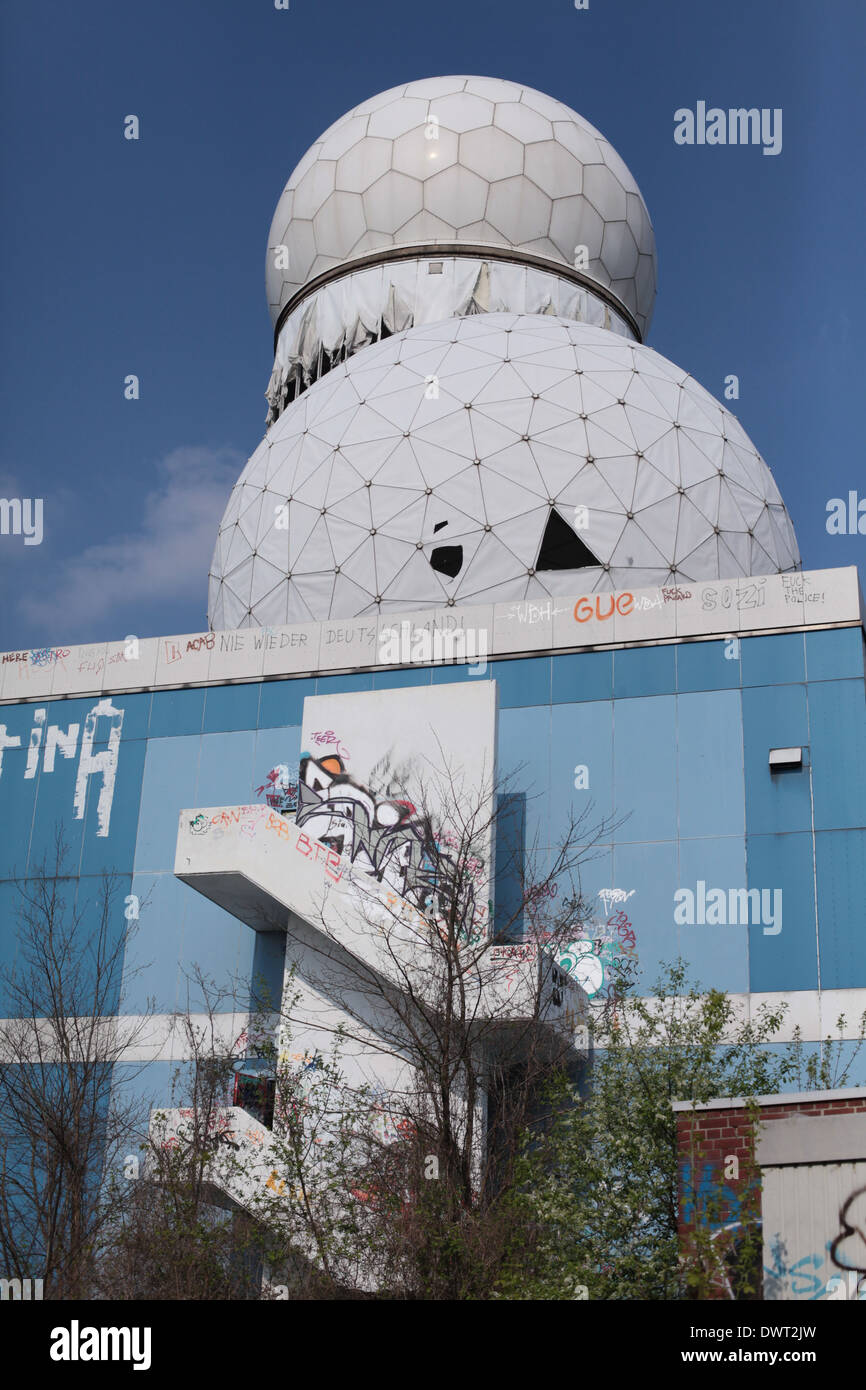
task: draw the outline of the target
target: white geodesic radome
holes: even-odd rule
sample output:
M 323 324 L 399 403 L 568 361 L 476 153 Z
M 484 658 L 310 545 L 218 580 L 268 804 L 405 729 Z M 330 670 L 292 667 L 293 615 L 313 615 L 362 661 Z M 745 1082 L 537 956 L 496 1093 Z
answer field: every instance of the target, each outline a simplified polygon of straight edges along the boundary
M 599 328 L 551 316 L 483 314 L 414 328 L 367 348 L 330 372 L 290 404 L 246 465 L 232 494 L 219 531 L 210 574 L 209 615 L 212 628 L 289 623 L 474 602 L 490 602 L 788 571 L 799 567 L 798 547 L 791 523 L 771 473 L 734 416 L 684 371 L 650 349 Z
M 314 143 L 292 173 L 276 208 L 268 241 L 266 290 L 274 322 L 303 289 L 319 276 L 371 254 L 441 243 L 444 249 L 481 247 L 525 256 L 537 264 L 574 269 L 576 247 L 587 247 L 589 263 L 582 274 L 615 298 L 631 314 L 642 337 L 650 323 L 656 288 L 656 253 L 651 221 L 636 182 L 615 150 L 589 122 L 561 102 L 528 87 L 498 79 L 454 75 L 412 82 L 371 97 L 341 118 Z

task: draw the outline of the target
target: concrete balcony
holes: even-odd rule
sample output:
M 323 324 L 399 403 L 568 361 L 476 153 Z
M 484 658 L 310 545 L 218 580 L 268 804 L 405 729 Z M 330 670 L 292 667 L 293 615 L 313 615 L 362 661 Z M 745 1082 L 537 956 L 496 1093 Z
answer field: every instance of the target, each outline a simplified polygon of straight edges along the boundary
M 298 828 L 295 822 L 263 805 L 186 809 L 180 813 L 175 865 L 175 876 L 258 931 L 284 930 L 290 935 L 301 978 L 314 962 L 376 982 L 384 989 L 396 990 L 429 1009 L 440 1010 L 449 990 L 460 989 L 462 1016 L 509 1029 L 537 1019 L 556 1034 L 573 1036 L 584 1020 L 587 1002 L 583 989 L 556 967 L 549 954 L 532 946 L 493 947 L 487 941 L 464 946 L 458 983 L 447 979 L 447 952 L 436 947 L 430 920 L 385 884 L 354 868 L 348 858 Z

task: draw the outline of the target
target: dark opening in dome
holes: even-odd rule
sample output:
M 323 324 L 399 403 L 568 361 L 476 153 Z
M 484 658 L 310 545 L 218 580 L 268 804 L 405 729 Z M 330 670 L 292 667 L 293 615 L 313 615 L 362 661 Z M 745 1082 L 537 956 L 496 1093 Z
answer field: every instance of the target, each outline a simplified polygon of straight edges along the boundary
M 462 567 L 463 559 L 463 548 L 461 544 L 452 546 L 441 546 L 434 549 L 431 554 L 430 561 L 432 568 L 436 571 L 442 573 L 451 578 L 456 577 Z
M 556 510 L 552 510 L 545 529 L 537 562 L 535 567 L 537 571 L 567 570 L 599 565 L 599 560 L 591 552 L 570 526 L 563 519 Z

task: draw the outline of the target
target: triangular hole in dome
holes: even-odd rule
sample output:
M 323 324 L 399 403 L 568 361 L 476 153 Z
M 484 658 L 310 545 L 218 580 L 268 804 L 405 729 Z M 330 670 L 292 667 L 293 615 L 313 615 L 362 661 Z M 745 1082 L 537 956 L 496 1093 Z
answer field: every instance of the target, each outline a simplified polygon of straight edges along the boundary
M 598 566 L 599 561 L 556 510 L 552 510 L 546 526 L 535 568 L 539 571 L 568 570 Z

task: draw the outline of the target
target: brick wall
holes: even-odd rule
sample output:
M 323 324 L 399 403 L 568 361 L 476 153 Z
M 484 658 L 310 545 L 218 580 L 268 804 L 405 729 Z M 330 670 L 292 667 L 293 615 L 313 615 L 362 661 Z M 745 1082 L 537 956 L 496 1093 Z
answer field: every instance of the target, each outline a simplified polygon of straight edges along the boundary
M 760 1170 L 754 1162 L 753 1120 L 757 1115 L 764 1130 L 778 1120 L 795 1116 L 809 1117 L 866 1113 L 866 1097 L 825 1099 L 800 1100 L 787 1104 L 762 1105 L 754 1112 L 743 1106 L 677 1113 L 680 1185 L 679 1229 L 682 1235 L 693 1222 L 695 1197 L 702 1191 L 721 1188 L 718 1221 L 731 1221 L 747 1214 L 743 1207 L 757 1213 L 760 1196 Z M 725 1177 L 725 1165 L 731 1156 L 738 1158 L 738 1177 Z

